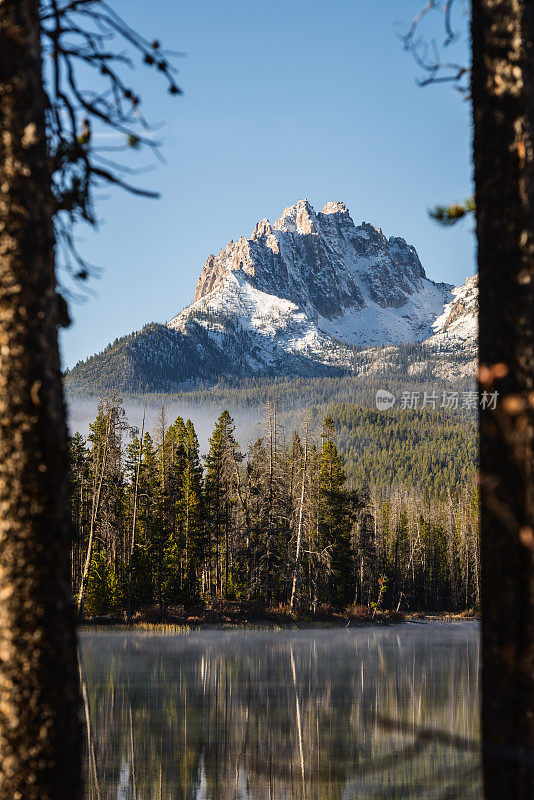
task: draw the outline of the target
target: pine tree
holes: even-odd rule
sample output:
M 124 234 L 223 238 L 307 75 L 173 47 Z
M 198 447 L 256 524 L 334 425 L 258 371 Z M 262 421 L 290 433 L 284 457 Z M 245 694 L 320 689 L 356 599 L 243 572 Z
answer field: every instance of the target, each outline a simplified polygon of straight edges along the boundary
M 78 586 L 81 577 L 83 552 L 82 547 L 88 534 L 88 526 L 90 510 L 89 494 L 90 474 L 89 452 L 87 448 L 85 438 L 79 433 L 75 433 L 69 440 L 68 445 L 69 449 L 70 479 L 71 483 L 70 506 L 74 539 L 71 550 L 71 583 L 73 587 Z
M 236 494 L 236 475 L 242 456 L 234 436 L 235 425 L 228 411 L 224 411 L 219 418 L 209 442 L 210 447 L 206 460 L 206 477 L 205 481 L 206 503 L 209 530 L 213 532 L 214 542 L 207 541 L 210 558 L 214 550 L 215 566 L 215 577 L 213 588 L 218 596 L 227 596 L 231 569 L 233 545 L 233 518 L 237 499 Z
M 349 495 L 344 490 L 346 476 L 341 458 L 334 443 L 334 426 L 331 418 L 326 418 L 323 427 L 322 437 L 323 441 L 319 462 L 319 547 L 325 567 L 323 591 L 327 602 L 345 606 L 354 596 L 353 561 L 350 542 L 351 524 L 349 501 Z
M 264 534 L 266 527 L 266 513 L 267 505 L 265 500 L 266 490 L 266 483 L 265 479 L 267 459 L 263 438 L 255 442 L 249 455 L 246 473 L 247 487 L 250 509 L 250 539 L 247 550 L 247 571 L 249 587 L 248 594 L 248 599 L 262 599 L 266 580 L 266 571 L 267 555 Z
M 85 613 L 89 616 L 98 616 L 119 610 L 123 599 L 115 571 L 109 563 L 105 554 L 101 552 L 93 554 L 89 575 L 85 605 Z
M 370 497 L 370 491 L 368 486 L 364 486 L 353 498 L 354 507 L 357 511 L 357 517 L 353 526 L 353 546 L 355 565 L 355 588 L 354 599 L 355 603 L 370 607 L 373 589 L 377 582 L 378 577 L 377 570 L 377 554 L 375 536 L 375 520 L 371 510 Z
M 0 501 L 1 505 L 0 590 L 0 615 L 1 685 L 0 738 L 1 744 L 0 797 L 30 800 L 56 800 L 80 797 L 81 736 L 77 711 L 79 701 L 74 624 L 69 587 L 68 549 L 71 537 L 68 503 L 67 435 L 57 332 L 64 305 L 56 290 L 53 223 L 54 203 L 46 118 L 51 102 L 44 92 L 41 55 L 42 35 L 38 0 L 5 0 L 0 5 L 0 295 L 2 310 L 0 322 Z
M 200 582 L 204 566 L 204 551 L 205 547 L 204 536 L 203 487 L 202 466 L 200 460 L 198 439 L 192 422 L 188 420 L 185 426 L 185 459 L 183 471 L 181 476 L 179 498 L 177 505 L 177 513 L 181 529 L 183 533 L 183 561 L 184 583 L 183 589 L 184 597 L 191 601 L 199 596 L 200 590 Z
M 95 422 L 91 424 L 88 440 L 91 446 L 90 457 L 92 485 L 92 494 L 90 523 L 86 549 L 85 561 L 78 591 L 78 615 L 83 616 L 85 595 L 97 529 L 99 548 L 104 548 L 107 552 L 110 563 L 116 570 L 119 552 L 124 546 L 122 535 L 121 517 L 123 480 L 122 469 L 122 436 L 128 427 L 121 399 L 114 393 L 100 401 Z
M 119 413 L 116 432 L 101 409 L 91 429 L 89 452 L 81 435 L 71 439 L 73 491 L 70 510 L 78 532 L 72 547 L 73 575 L 79 576 L 91 528 L 96 475 L 102 477 L 101 501 L 93 529 L 97 544 L 91 556 L 90 572 L 95 558 L 104 558 L 111 573 L 116 576 L 123 598 L 129 598 L 129 572 L 132 565 L 132 610 L 152 602 L 189 604 L 213 595 L 316 610 L 318 602 L 344 607 L 354 602 L 370 606 L 380 597 L 381 608 L 451 609 L 476 604 L 478 585 L 476 489 L 472 487 L 457 498 L 448 493 L 440 501 L 433 494 L 406 488 L 391 490 L 347 489 L 347 465 L 333 438 L 337 425 L 328 417 L 322 425 L 320 450 L 316 445 L 308 428 L 304 446 L 297 432 L 286 449 L 277 434 L 276 463 L 271 460 L 271 439 L 259 439 L 250 449 L 244 471 L 231 417 L 225 411 L 217 421 L 206 462 L 206 488 L 194 425 L 178 416 L 156 446 L 148 432 L 140 443 L 136 435 L 122 453 L 121 436 L 129 427 Z M 137 508 L 135 547 L 131 549 L 134 504 Z M 451 531 L 454 538 L 455 572 L 450 567 Z M 105 595 L 106 581 L 97 581 L 98 593 Z M 103 444 L 107 441 L 106 468 L 102 470 Z M 107 608 L 115 607 L 110 587 Z M 137 501 L 135 489 L 138 468 Z
M 168 427 L 164 437 L 164 456 L 166 464 L 166 496 L 164 513 L 167 537 L 166 546 L 166 567 L 169 578 L 169 592 L 170 599 L 183 601 L 185 597 L 186 577 L 186 570 L 184 562 L 184 553 L 185 533 L 183 529 L 183 518 L 180 512 L 180 508 L 183 501 L 183 478 L 186 467 L 187 453 L 187 430 L 183 419 L 179 416 L 172 425 Z
M 168 533 L 166 529 L 164 516 L 161 461 L 159 457 L 160 449 L 156 447 L 150 434 L 146 432 L 143 442 L 143 450 L 139 481 L 141 534 L 139 547 L 144 550 L 152 579 L 152 596 L 160 605 L 164 605 L 166 601 L 168 585 L 168 572 L 166 556 L 166 550 L 168 543 Z

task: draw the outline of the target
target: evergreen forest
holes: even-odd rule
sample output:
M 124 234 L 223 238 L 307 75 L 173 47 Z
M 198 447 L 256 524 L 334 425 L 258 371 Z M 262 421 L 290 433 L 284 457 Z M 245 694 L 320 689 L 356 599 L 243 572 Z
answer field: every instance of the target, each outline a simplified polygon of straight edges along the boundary
M 76 432 L 71 438 L 72 583 L 80 616 L 125 615 L 128 620 L 152 605 L 162 608 L 208 606 L 218 601 L 236 601 L 293 615 L 312 616 L 331 611 L 356 609 L 373 616 L 384 611 L 461 611 L 479 606 L 478 501 L 475 479 L 476 440 L 473 420 L 460 412 L 446 416 L 436 411 L 399 411 L 390 415 L 345 402 L 312 408 L 301 416 L 280 411 L 274 394 L 267 396 L 263 410 L 263 435 L 244 447 L 237 441 L 235 421 L 226 409 L 219 414 L 204 455 L 191 419 L 168 420 L 163 403 L 151 432 L 130 426 L 121 399 L 114 393 L 101 399 L 87 438 Z

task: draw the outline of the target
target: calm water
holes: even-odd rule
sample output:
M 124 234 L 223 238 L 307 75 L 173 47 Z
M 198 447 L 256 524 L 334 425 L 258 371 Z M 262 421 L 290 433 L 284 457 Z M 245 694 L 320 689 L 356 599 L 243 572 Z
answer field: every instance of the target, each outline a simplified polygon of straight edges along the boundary
M 88 721 L 87 798 L 104 800 L 326 800 L 386 798 L 464 800 L 481 797 L 477 748 L 478 734 L 478 628 L 476 623 L 406 625 L 399 627 L 332 630 L 270 631 L 217 630 L 175 635 L 120 632 L 82 634 L 82 661 L 85 716 Z

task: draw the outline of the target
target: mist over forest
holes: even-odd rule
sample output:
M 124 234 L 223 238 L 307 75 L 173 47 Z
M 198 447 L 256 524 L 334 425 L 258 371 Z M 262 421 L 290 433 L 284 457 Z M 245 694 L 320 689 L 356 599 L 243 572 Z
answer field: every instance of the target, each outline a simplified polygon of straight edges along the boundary
M 207 452 L 209 438 L 221 411 L 220 405 L 212 405 L 202 406 L 198 404 L 172 401 L 164 401 L 165 415 L 171 423 L 179 416 L 185 420 L 191 419 L 198 435 L 201 453 Z M 87 437 L 89 433 L 89 425 L 97 418 L 99 398 L 95 396 L 86 398 L 76 397 L 69 397 L 67 401 L 69 434 L 78 432 Z M 263 413 L 229 406 L 228 410 L 236 423 L 236 436 L 242 447 L 246 447 L 263 435 L 264 424 Z M 140 431 L 145 407 L 144 401 L 125 398 L 123 404 L 129 424 Z M 161 408 L 161 401 L 147 400 L 145 424 L 145 430 L 153 434 Z

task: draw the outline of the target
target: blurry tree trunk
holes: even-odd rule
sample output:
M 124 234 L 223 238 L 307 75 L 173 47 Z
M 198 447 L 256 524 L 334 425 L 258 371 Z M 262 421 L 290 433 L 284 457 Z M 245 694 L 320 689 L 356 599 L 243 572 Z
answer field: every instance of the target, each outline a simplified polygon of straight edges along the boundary
M 80 792 L 80 754 L 79 697 L 73 610 L 69 573 L 70 518 L 68 508 L 66 428 L 57 340 L 58 303 L 55 284 L 51 185 L 47 162 L 44 123 L 45 98 L 41 77 L 39 6 L 38 0 L 0 0 L 0 700 L 0 798 L 31 800 L 74 800 Z
M 480 411 L 481 473 L 481 595 L 483 648 L 482 687 L 483 752 L 486 800 L 534 797 L 534 496 L 532 446 L 534 431 L 534 174 L 533 130 L 534 120 L 534 7 L 528 0 L 476 0 L 472 15 L 474 142 L 480 305 L 480 392 L 500 391 L 497 409 Z

